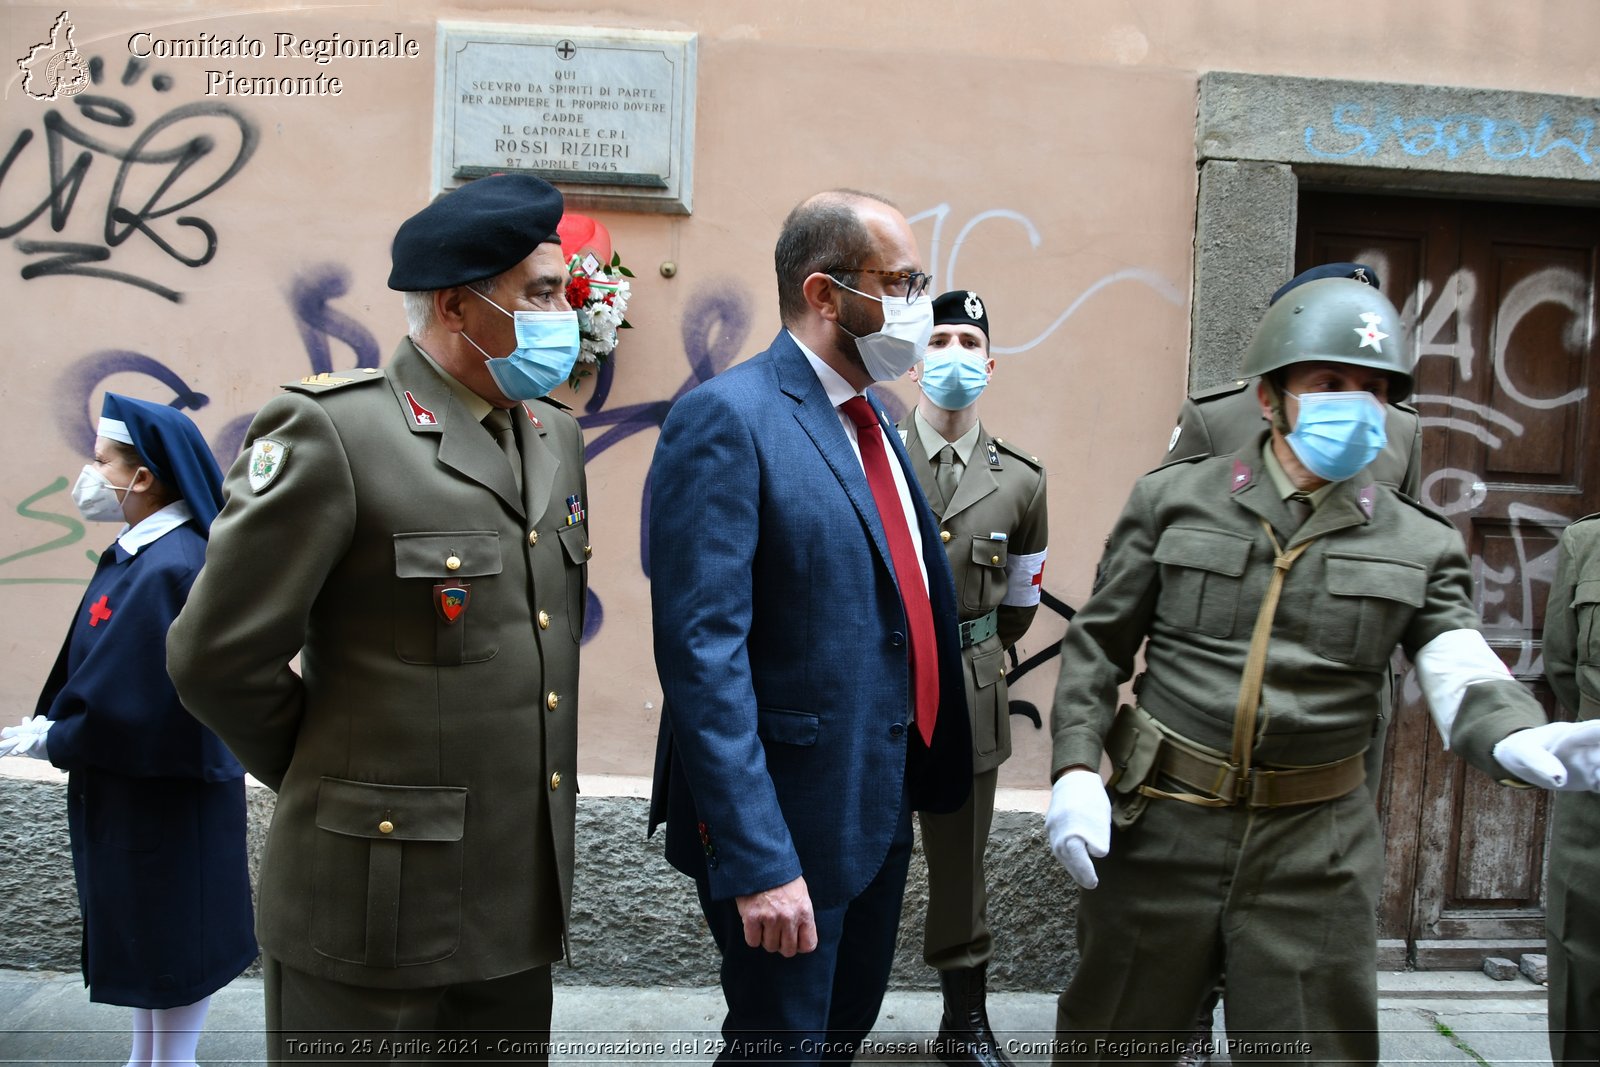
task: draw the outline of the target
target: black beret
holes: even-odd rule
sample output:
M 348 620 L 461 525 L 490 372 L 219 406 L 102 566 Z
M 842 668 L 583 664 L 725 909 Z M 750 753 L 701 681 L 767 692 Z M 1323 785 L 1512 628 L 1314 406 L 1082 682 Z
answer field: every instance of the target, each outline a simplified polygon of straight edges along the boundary
M 1379 276 L 1373 268 L 1364 264 L 1349 262 L 1336 262 L 1310 268 L 1297 275 L 1274 292 L 1269 301 L 1269 306 L 1277 302 L 1283 295 L 1308 282 L 1328 278 L 1341 278 L 1359 281 L 1381 290 Z
M 392 267 L 387 286 L 398 291 L 435 291 L 494 277 L 523 261 L 539 244 L 558 240 L 556 232 L 563 213 L 563 196 L 552 184 L 531 175 L 499 174 L 477 179 L 441 196 L 401 224 L 392 242 Z
M 987 340 L 989 336 L 987 312 L 983 303 L 976 293 L 968 290 L 953 290 L 940 295 L 932 301 L 934 325 L 962 325 L 975 326 L 981 330 Z

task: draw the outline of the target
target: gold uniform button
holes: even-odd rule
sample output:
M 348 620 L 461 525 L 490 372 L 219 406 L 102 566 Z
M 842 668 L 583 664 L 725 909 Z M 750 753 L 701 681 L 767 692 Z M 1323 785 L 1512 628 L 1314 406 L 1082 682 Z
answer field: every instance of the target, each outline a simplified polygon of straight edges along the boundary
M 387 834 L 392 833 L 394 829 L 394 824 L 388 820 L 383 820 L 378 825 L 379 833 Z
M 458 556 L 452 555 L 445 560 L 446 569 L 453 572 L 461 568 L 462 562 Z
M 552 791 L 558 789 L 562 779 L 562 777 L 559 771 L 552 773 L 550 780 L 550 787 Z
M 993 555 L 991 558 L 991 563 L 997 565 L 1001 562 L 1001 558 L 997 555 Z
M 528 542 L 530 546 L 537 545 L 539 536 L 537 530 L 530 530 L 528 537 Z
M 948 543 L 952 538 L 952 534 L 947 530 L 943 530 L 940 534 L 941 541 L 944 543 Z
M 537 621 L 538 625 L 541 630 L 548 630 L 551 621 L 549 615 L 546 611 L 542 610 L 538 613 Z
M 586 559 L 591 557 L 592 553 L 592 547 L 589 545 L 585 545 L 583 549 L 584 555 Z
M 548 710 L 553 711 L 557 709 L 559 702 L 559 697 L 557 693 L 553 691 L 547 694 L 546 703 Z

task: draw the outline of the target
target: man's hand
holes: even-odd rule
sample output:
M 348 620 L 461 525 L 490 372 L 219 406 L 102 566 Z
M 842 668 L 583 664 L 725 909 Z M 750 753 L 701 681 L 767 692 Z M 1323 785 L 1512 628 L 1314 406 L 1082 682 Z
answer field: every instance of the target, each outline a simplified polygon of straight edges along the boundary
M 743 924 L 746 943 L 751 947 L 762 947 L 771 952 L 780 952 L 785 958 L 815 950 L 819 942 L 810 895 L 802 876 L 789 883 L 757 893 L 736 897 L 736 904 Z
M 9 755 L 27 756 L 43 760 L 48 759 L 47 748 L 47 733 L 54 722 L 43 716 L 28 716 L 23 718 L 18 726 L 0 729 L 0 756 Z
M 1110 851 L 1111 809 L 1106 789 L 1097 772 L 1084 768 L 1066 771 L 1053 785 L 1051 799 L 1046 815 L 1046 831 L 1052 852 L 1080 887 L 1091 890 L 1098 885 L 1098 877 L 1090 857 L 1104 857 Z
M 1600 791 L 1600 721 L 1577 722 L 1556 722 L 1514 732 L 1495 745 L 1493 755 L 1497 762 L 1520 780 L 1541 788 L 1565 791 Z

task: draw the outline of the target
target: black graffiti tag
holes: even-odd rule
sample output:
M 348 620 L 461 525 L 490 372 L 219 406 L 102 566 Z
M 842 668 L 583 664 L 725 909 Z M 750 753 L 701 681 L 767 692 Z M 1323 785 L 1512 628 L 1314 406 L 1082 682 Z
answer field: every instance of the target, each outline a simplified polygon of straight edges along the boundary
M 38 257 L 20 270 L 24 280 L 56 274 L 101 278 L 135 286 L 177 303 L 183 294 L 153 279 L 96 265 L 109 261 L 114 251 L 138 233 L 184 267 L 197 268 L 211 261 L 217 250 L 217 231 L 207 220 L 195 214 L 180 214 L 229 183 L 252 157 L 260 137 L 250 120 L 225 102 L 203 101 L 173 107 L 149 124 L 131 142 L 119 145 L 92 127 L 75 125 L 59 110 L 51 108 L 43 117 L 44 192 L 37 204 L 11 220 L 0 216 L 0 239 L 15 237 L 42 220 L 57 234 L 66 229 L 97 155 L 119 162 L 105 205 L 99 242 L 18 238 L 14 246 L 25 255 Z M 108 129 L 132 130 L 137 121 L 132 107 L 108 95 L 85 93 L 72 98 L 83 120 Z M 40 156 L 34 129 L 23 129 L 0 161 L 0 194 L 8 193 L 24 182 L 18 163 Z M 131 68 L 122 83 L 129 84 L 139 71 Z M 101 72 L 97 60 L 91 72 Z

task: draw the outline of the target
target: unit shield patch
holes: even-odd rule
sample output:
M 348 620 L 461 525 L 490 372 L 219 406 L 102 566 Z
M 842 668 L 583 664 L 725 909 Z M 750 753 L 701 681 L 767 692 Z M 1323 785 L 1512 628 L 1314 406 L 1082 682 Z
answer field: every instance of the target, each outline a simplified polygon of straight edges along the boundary
M 258 438 L 252 445 L 247 471 L 248 479 L 251 490 L 256 493 L 260 493 L 280 474 L 286 463 L 288 446 L 281 442 L 268 438 Z

